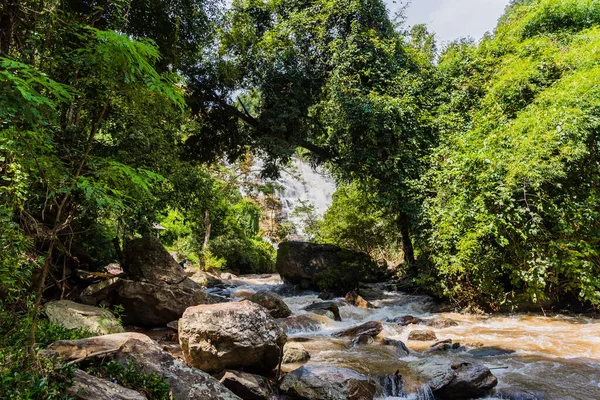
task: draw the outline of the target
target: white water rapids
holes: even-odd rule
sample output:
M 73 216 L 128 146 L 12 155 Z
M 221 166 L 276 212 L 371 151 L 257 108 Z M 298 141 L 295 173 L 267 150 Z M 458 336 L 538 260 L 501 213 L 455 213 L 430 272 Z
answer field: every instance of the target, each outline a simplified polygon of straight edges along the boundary
M 504 314 L 488 316 L 431 312 L 434 308 L 429 298 L 393 291 L 385 291 L 382 299 L 371 301 L 380 309 L 364 309 L 349 305 L 339 298 L 342 323 L 323 316 L 318 317 L 319 324 L 288 332 L 289 340 L 300 340 L 311 355 L 310 364 L 346 367 L 367 375 L 393 374 L 397 369 L 404 376 L 406 397 L 383 397 L 383 399 L 433 399 L 417 376 L 413 376 L 407 366 L 407 362 L 429 357 L 447 357 L 456 361 L 469 361 L 482 363 L 490 368 L 499 381 L 497 389 L 506 388 L 544 392 L 545 399 L 576 400 L 600 399 L 600 321 L 585 317 L 555 315 L 546 317 L 535 315 L 508 315 Z M 292 292 L 289 286 L 283 284 L 277 275 L 246 276 L 229 282 L 234 287 L 227 289 L 232 299 L 240 299 L 259 290 L 273 290 L 279 292 L 295 315 L 307 313 L 303 308 L 318 300 L 316 292 Z M 384 321 L 384 330 L 379 336 L 403 341 L 411 351 L 409 356 L 398 356 L 376 342 L 372 344 L 350 347 L 348 339 L 333 339 L 331 333 L 373 320 Z M 439 340 L 448 339 L 464 344 L 480 342 L 484 347 L 433 353 L 429 351 L 430 342 L 419 342 L 407 340 L 412 329 L 433 329 Z M 414 325 L 402 326 L 385 322 L 387 319 L 405 315 L 426 318 L 435 316 L 453 319 L 459 325 L 441 329 Z M 284 365 L 288 371 L 297 368 L 300 364 Z

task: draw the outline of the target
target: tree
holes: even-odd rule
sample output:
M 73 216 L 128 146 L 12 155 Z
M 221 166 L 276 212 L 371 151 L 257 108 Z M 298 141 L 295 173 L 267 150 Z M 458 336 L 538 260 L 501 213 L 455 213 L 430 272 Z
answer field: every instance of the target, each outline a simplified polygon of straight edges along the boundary
M 497 308 L 524 293 L 533 301 L 546 299 L 563 300 L 571 296 L 595 305 L 600 303 L 598 244 L 598 137 L 597 112 L 599 93 L 595 84 L 600 72 L 594 50 L 600 38 L 600 8 L 596 2 L 567 0 L 539 0 L 514 4 L 502 19 L 493 37 L 486 38 L 476 47 L 470 44 L 453 45 L 442 57 L 439 69 L 445 74 L 444 81 L 454 89 L 450 92 L 451 104 L 440 108 L 439 120 L 444 128 L 440 146 L 433 156 L 434 164 L 429 185 L 432 196 L 426 207 L 430 225 L 429 243 L 443 292 L 466 303 L 484 299 L 490 307 Z M 448 129 L 451 121 L 463 119 L 456 129 Z

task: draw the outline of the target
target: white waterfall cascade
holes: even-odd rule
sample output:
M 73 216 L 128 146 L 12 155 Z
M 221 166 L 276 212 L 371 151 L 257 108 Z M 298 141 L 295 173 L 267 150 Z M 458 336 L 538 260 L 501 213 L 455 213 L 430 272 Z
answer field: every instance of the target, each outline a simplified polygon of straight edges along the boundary
M 321 217 L 327 210 L 332 203 L 332 196 L 336 189 L 334 181 L 331 175 L 325 170 L 321 168 L 314 169 L 307 162 L 295 157 L 290 167 L 283 172 L 277 182 L 282 188 L 278 193 L 281 202 L 283 217 L 297 226 L 295 234 L 299 236 L 304 236 L 304 222 L 301 217 L 293 215 L 293 211 L 300 205 L 312 205 L 316 216 Z

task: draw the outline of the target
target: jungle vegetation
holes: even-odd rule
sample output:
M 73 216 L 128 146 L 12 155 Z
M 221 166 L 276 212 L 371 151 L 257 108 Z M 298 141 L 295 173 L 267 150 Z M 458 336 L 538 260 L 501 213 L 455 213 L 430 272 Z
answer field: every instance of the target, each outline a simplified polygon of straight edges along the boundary
M 600 304 L 600 153 L 600 2 L 593 0 L 513 0 L 493 31 L 479 41 L 465 38 L 438 48 L 434 34 L 421 25 L 406 27 L 401 18 L 392 18 L 381 0 L 234 0 L 230 7 L 217 0 L 97 0 L 1 0 L 0 5 L 0 296 L 3 311 L 21 316 L 31 358 L 40 339 L 36 329 L 43 297 L 50 285 L 62 297 L 67 289 L 62 279 L 69 268 L 96 270 L 118 259 L 129 238 L 156 233 L 156 224 L 163 225 L 162 240 L 171 250 L 201 266 L 252 272 L 273 270 L 275 249 L 261 238 L 284 239 L 285 232 L 266 234 L 259 224 L 267 203 L 275 201 L 276 191 L 271 182 L 295 155 L 331 171 L 340 186 L 330 210 L 309 229 L 313 240 L 355 248 L 400 264 L 401 275 L 423 288 L 463 306 L 475 304 L 494 311 L 518 302 L 566 302 L 596 309 Z M 249 179 L 259 157 L 265 185 Z M 0 366 L 4 380 L 9 369 Z

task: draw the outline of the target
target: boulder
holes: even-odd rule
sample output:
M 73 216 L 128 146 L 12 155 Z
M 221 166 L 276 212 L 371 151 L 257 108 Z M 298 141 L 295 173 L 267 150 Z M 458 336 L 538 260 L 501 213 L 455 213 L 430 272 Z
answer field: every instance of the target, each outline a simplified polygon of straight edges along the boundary
M 207 371 L 220 371 L 224 369 L 232 369 L 243 368 L 247 371 L 266 372 L 276 367 L 279 363 L 283 347 L 287 338 L 283 330 L 270 315 L 266 309 L 250 301 L 245 300 L 240 302 L 214 304 L 191 307 L 186 310 L 179 322 L 179 339 L 186 362 L 192 366 Z
M 411 315 L 407 315 L 405 316 L 401 316 L 388 320 L 388 322 L 395 323 L 402 326 L 406 326 L 412 324 L 420 324 L 424 321 L 423 320 L 417 317 L 415 317 Z
M 378 335 L 383 329 L 383 324 L 379 321 L 370 321 L 359 326 L 338 332 L 332 334 L 333 337 L 355 337 L 363 335 L 369 336 L 373 337 Z
M 216 376 L 216 377 L 221 383 L 235 394 L 245 400 L 269 400 L 271 396 L 271 392 L 269 382 L 264 377 L 243 372 L 227 370 Z
M 215 301 L 194 282 L 186 278 L 182 282 L 175 284 L 169 284 L 161 280 L 155 283 L 121 280 L 118 286 L 114 302 L 123 305 L 125 312 L 123 319 L 126 324 L 147 327 L 163 326 L 170 322 L 179 318 L 188 307 L 200 304 L 210 304 Z
M 324 291 L 325 292 L 321 292 L 318 296 L 319 299 L 326 301 L 334 299 L 336 297 L 335 294 L 330 292 Z
M 392 346 L 397 350 L 403 353 L 404 354 L 401 355 L 406 356 L 410 354 L 410 352 L 407 346 L 402 341 L 389 338 L 383 338 L 381 342 L 382 345 L 388 346 Z
M 485 346 L 467 350 L 469 355 L 474 358 L 481 358 L 494 357 L 501 356 L 514 353 L 514 350 L 506 349 L 500 347 L 490 346 Z
M 110 311 L 96 307 L 73 302 L 69 300 L 61 300 L 47 303 L 45 306 L 45 312 L 51 322 L 58 324 L 68 329 L 75 329 L 86 330 L 98 334 L 106 334 L 123 332 L 124 330 L 121 324 Z
M 182 399 L 241 400 L 211 376 L 197 369 L 189 367 L 163 350 L 152 340 L 148 336 L 138 333 L 129 332 L 69 341 L 58 341 L 52 344 L 46 349 L 40 351 L 40 355 L 48 358 L 57 357 L 66 362 L 96 357 L 103 360 L 113 360 L 122 365 L 134 364 L 141 373 L 148 374 L 154 373 L 164 377 L 167 383 L 171 386 L 173 399 L 177 400 Z M 101 398 L 112 398 L 110 397 L 97 397 Z
M 269 310 L 270 315 L 274 318 L 285 318 L 291 315 L 292 313 L 290 309 L 279 295 L 271 291 L 263 291 L 255 293 L 248 298 L 250 301 L 260 305 Z
M 430 341 L 437 340 L 437 338 L 434 332 L 430 330 L 414 330 L 409 333 L 408 340 L 419 341 Z
M 376 387 L 375 382 L 368 377 L 352 370 L 345 368 L 326 366 L 305 365 L 291 372 L 285 376 L 280 386 L 281 390 L 296 398 L 307 400 L 319 399 L 320 400 L 371 400 L 375 397 Z
M 276 269 L 284 281 L 293 284 L 298 284 L 305 288 L 316 285 L 312 278 L 317 274 L 325 270 L 338 267 L 344 263 L 350 261 L 363 263 L 370 266 L 375 265 L 370 257 L 364 253 L 352 250 L 344 249 L 334 245 L 318 244 L 294 241 L 280 243 L 277 254 Z
M 316 302 L 305 307 L 304 310 L 306 311 L 310 311 L 317 314 L 322 315 L 328 316 L 336 321 L 342 321 L 340 314 L 338 305 L 334 302 L 330 301 L 324 302 Z
M 356 346 L 363 345 L 371 344 L 375 343 L 373 337 L 368 335 L 363 334 L 354 338 L 351 343 L 351 346 Z
M 145 237 L 128 242 L 125 249 L 126 271 L 130 279 L 137 281 L 145 281 L 153 283 L 163 282 L 169 284 L 176 284 L 182 282 L 186 277 L 184 270 L 164 247 L 158 238 L 152 237 Z
M 114 304 L 114 297 L 117 289 L 121 282 L 120 277 L 115 277 L 87 286 L 80 294 L 80 299 L 84 304 L 91 305 L 97 305 L 103 303 Z
M 306 314 L 296 315 L 283 319 L 278 319 L 277 322 L 279 326 L 283 328 L 285 332 L 316 331 L 320 330 L 323 326 L 328 324 L 331 319 L 325 316 L 320 315 L 311 313 Z
M 497 385 L 497 379 L 488 368 L 481 364 L 463 363 L 452 364 L 449 360 L 434 357 L 409 363 L 408 365 L 414 374 L 426 379 L 427 383 L 435 395 L 441 399 L 447 400 L 476 398 L 485 395 Z
M 215 276 L 205 271 L 200 271 L 194 270 L 186 272 L 190 279 L 196 283 L 200 286 L 208 288 L 212 288 L 222 284 L 221 280 Z
M 447 318 L 440 317 L 436 317 L 431 319 L 423 320 L 423 324 L 432 327 L 440 329 L 446 328 L 454 326 L 458 326 L 458 323 L 451 319 Z
M 373 309 L 378 308 L 368 301 L 366 300 L 362 297 L 354 292 L 348 292 L 345 297 L 345 300 L 349 303 L 357 307 L 367 309 Z
M 80 370 L 75 370 L 72 386 L 66 389 L 66 393 L 71 398 L 82 400 L 96 400 L 100 399 L 123 400 L 145 400 L 148 398 L 138 392 L 124 387 L 112 382 L 92 376 Z
M 283 350 L 283 358 L 282 363 L 286 364 L 291 363 L 295 363 L 307 361 L 310 359 L 310 355 L 301 344 L 292 342 L 285 344 Z

